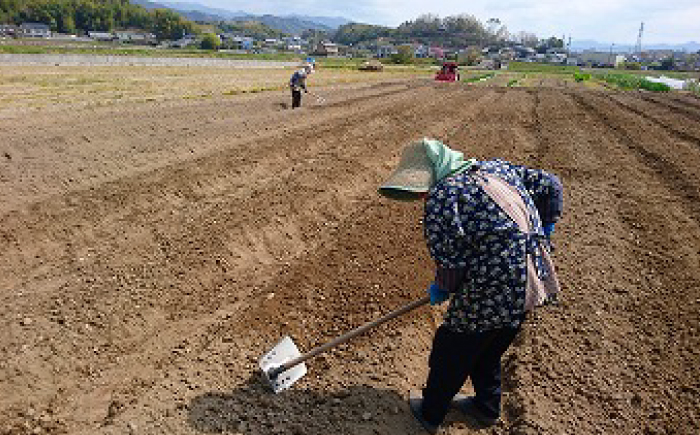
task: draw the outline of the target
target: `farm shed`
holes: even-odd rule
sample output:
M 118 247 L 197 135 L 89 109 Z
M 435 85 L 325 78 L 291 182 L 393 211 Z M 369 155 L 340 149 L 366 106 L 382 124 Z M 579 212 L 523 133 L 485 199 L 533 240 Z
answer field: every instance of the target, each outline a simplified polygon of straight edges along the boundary
M 45 24 L 41 23 L 24 23 L 20 25 L 20 34 L 27 37 L 42 37 L 47 38 L 51 36 L 51 32 L 49 26 Z

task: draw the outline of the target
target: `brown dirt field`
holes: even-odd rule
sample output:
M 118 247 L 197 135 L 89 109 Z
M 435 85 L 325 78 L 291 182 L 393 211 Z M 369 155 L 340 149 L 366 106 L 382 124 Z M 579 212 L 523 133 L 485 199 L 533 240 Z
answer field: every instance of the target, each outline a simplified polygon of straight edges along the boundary
M 199 66 L 153 66 L 55 65 L 45 66 L 0 64 L 0 118 L 32 116 L 36 113 L 57 112 L 79 108 L 90 108 L 149 102 L 159 102 L 186 99 L 237 98 L 241 94 L 287 89 L 289 77 L 295 68 L 234 68 Z M 418 73 L 407 68 L 387 68 L 382 74 L 372 74 L 350 69 L 330 68 L 321 70 L 313 78 L 314 85 L 330 87 L 355 83 L 371 83 L 415 77 Z M 90 58 L 86 55 L 81 61 Z
M 308 97 L 302 110 L 283 110 L 289 95 L 280 91 L 202 99 L 165 99 L 97 107 L 74 106 L 0 118 L 0 372 L 0 434 L 387 434 L 421 434 L 404 403 L 409 389 L 422 387 L 438 309 L 422 308 L 308 363 L 309 373 L 291 389 L 276 396 L 263 389 L 256 360 L 288 333 L 304 351 L 422 295 L 433 271 L 422 237 L 420 204 L 393 203 L 377 196 L 376 187 L 390 173 L 405 142 L 432 135 L 477 158 L 497 157 L 557 172 L 566 186 L 566 210 L 555 237 L 555 258 L 564 290 L 561 304 L 535 312 L 505 359 L 504 421 L 484 431 L 450 413 L 442 434 L 696 434 L 700 432 L 700 131 L 698 100 L 688 95 L 604 92 L 568 87 L 501 88 L 397 79 L 373 84 L 340 84 L 318 89 L 328 100 L 321 106 Z

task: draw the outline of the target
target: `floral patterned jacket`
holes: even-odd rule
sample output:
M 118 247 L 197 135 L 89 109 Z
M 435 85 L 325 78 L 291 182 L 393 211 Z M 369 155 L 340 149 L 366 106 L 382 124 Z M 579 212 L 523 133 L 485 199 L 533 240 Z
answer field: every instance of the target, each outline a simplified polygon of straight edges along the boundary
M 530 212 L 532 232 L 542 235 L 542 222 L 555 223 L 562 214 L 562 186 L 556 175 L 499 160 L 478 162 L 465 172 L 444 178 L 431 189 L 425 202 L 424 231 L 429 251 L 436 263 L 438 271 L 436 278 L 441 288 L 453 293 L 444 323 L 452 330 L 467 332 L 481 332 L 499 328 L 519 326 L 524 317 L 526 274 L 526 258 L 530 242 L 513 221 L 476 182 L 480 170 L 500 177 L 518 190 Z

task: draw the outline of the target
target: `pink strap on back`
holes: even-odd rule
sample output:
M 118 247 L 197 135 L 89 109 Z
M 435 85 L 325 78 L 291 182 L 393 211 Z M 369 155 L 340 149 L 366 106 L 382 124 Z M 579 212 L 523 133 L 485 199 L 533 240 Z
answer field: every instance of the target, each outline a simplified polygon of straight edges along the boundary
M 528 234 L 532 232 L 529 216 L 529 211 L 517 189 L 495 175 L 479 172 L 476 178 L 478 183 L 484 190 L 518 226 L 521 232 Z M 538 248 L 548 275 L 543 280 L 538 276 L 532 255 L 527 254 L 527 279 L 525 309 L 528 311 L 545 303 L 549 297 L 553 297 L 561 290 L 551 258 L 547 249 L 538 243 Z

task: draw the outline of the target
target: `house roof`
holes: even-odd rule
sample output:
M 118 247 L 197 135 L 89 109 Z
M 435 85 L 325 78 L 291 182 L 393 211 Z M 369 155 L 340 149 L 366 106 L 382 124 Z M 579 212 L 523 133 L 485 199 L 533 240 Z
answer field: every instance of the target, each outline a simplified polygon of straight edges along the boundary
M 49 26 L 45 24 L 41 23 L 34 23 L 28 22 L 30 23 L 22 23 L 20 27 L 20 28 L 25 29 L 48 30 L 49 30 Z

